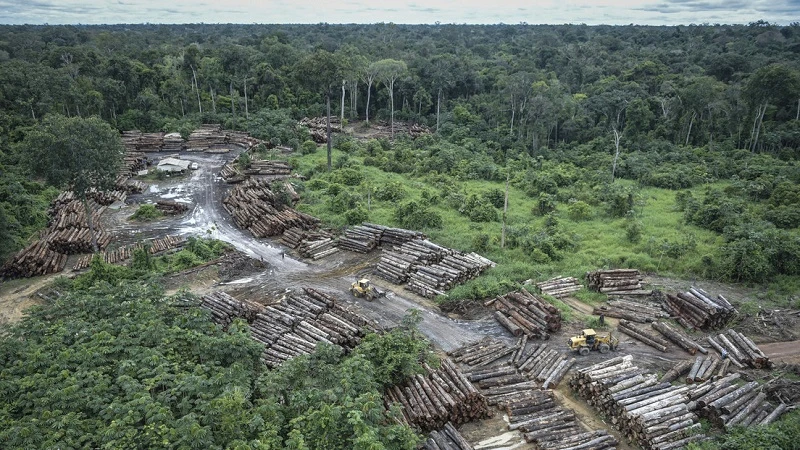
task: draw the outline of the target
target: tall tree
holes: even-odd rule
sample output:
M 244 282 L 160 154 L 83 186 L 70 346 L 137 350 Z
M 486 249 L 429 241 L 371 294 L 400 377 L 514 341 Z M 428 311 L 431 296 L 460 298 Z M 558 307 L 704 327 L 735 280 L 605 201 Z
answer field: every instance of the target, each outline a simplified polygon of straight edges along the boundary
M 364 67 L 361 75 L 362 79 L 367 85 L 366 117 L 367 125 L 369 122 L 369 110 L 371 94 L 371 88 L 375 81 L 378 77 L 379 73 L 379 66 L 375 63 L 370 63 Z
M 124 151 L 119 134 L 107 123 L 96 117 L 85 118 L 75 117 L 70 118 L 59 115 L 48 115 L 41 124 L 28 131 L 20 145 L 23 156 L 32 172 L 44 178 L 49 183 L 60 188 L 72 190 L 84 206 L 91 235 L 93 249 L 97 253 L 98 247 L 87 194 L 93 189 L 106 190 L 113 188 L 118 170 L 121 165 Z
M 392 59 L 379 60 L 376 64 L 378 69 L 379 76 L 386 86 L 389 92 L 391 113 L 391 137 L 393 140 L 394 132 L 394 91 L 395 83 L 407 70 L 407 66 L 405 62 Z
M 330 127 L 330 101 L 334 87 L 338 85 L 342 79 L 341 75 L 342 71 L 338 59 L 333 53 L 320 49 L 311 54 L 299 63 L 298 72 L 303 74 L 302 82 L 311 89 L 321 93 L 325 96 L 327 108 L 327 167 L 330 172 L 332 166 L 332 147 Z

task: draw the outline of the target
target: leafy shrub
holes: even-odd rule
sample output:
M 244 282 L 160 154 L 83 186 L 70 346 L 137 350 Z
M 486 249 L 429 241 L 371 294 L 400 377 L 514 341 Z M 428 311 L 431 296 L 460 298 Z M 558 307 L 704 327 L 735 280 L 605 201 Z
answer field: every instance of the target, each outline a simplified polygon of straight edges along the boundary
M 405 198 L 407 194 L 402 183 L 398 181 L 390 181 L 378 187 L 375 192 L 375 198 L 384 201 L 396 201 Z
M 311 154 L 316 153 L 317 149 L 318 149 L 317 145 L 314 141 L 308 140 L 307 140 L 302 143 L 301 150 L 302 154 L 307 155 Z
M 613 217 L 625 217 L 631 211 L 633 211 L 640 201 L 640 195 L 638 189 L 632 186 L 616 183 L 606 185 L 599 189 L 598 194 L 598 198 L 605 206 L 607 214 Z
M 489 249 L 490 237 L 487 233 L 479 233 L 474 236 L 472 243 L 475 250 L 476 251 L 480 252 L 484 252 Z
M 591 208 L 586 202 L 578 200 L 572 199 L 567 207 L 567 214 L 570 219 L 576 221 L 581 221 L 588 220 L 591 215 Z
M 505 194 L 503 190 L 495 188 L 483 193 L 483 197 L 496 208 L 500 209 L 504 207 L 505 199 Z
M 332 212 L 340 214 L 345 213 L 357 207 L 362 200 L 361 196 L 349 190 L 342 190 L 334 196 L 328 198 L 328 207 Z
M 467 198 L 465 203 L 459 208 L 459 212 L 467 217 L 474 222 L 489 222 L 498 220 L 498 212 L 486 198 L 471 193 Z
M 398 206 L 395 210 L 394 215 L 394 219 L 404 228 L 420 230 L 426 228 L 441 228 L 443 224 L 441 215 L 424 205 L 414 201 L 409 201 Z
M 369 212 L 362 206 L 358 206 L 354 208 L 349 210 L 344 213 L 345 220 L 348 225 L 356 225 L 368 221 L 369 217 Z
M 643 231 L 643 225 L 641 221 L 631 216 L 629 219 L 625 221 L 625 225 L 624 227 L 627 240 L 632 243 L 640 243 Z
M 692 199 L 687 199 L 684 211 L 684 216 L 687 223 L 694 224 L 703 228 L 721 233 L 727 227 L 739 223 L 745 210 L 744 200 L 732 198 L 718 190 L 708 190 L 702 202 L 698 202 Z
M 544 193 L 540 193 L 537 201 L 536 206 L 533 212 L 538 215 L 545 215 L 552 212 L 556 210 L 556 196 L 551 194 Z
M 363 172 L 352 168 L 343 168 L 333 171 L 330 175 L 330 182 L 342 184 L 348 186 L 358 186 L 364 180 L 364 176 Z
M 163 213 L 159 210 L 152 204 L 142 204 L 137 210 L 134 214 L 129 217 L 130 220 L 141 221 L 151 221 L 162 217 Z

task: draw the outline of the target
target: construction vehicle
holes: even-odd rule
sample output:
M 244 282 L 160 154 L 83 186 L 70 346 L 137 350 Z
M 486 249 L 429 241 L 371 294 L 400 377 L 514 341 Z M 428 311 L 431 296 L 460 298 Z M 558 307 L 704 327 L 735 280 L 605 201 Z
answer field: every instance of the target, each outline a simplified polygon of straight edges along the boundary
M 588 355 L 591 350 L 596 350 L 603 354 L 607 353 L 610 350 L 616 350 L 619 340 L 611 333 L 602 336 L 597 334 L 594 329 L 584 329 L 579 336 L 571 337 L 568 344 L 571 350 L 576 351 L 583 356 Z
M 360 298 L 364 298 L 370 301 L 374 300 L 376 298 L 384 296 L 385 292 L 382 291 L 375 287 L 371 285 L 370 280 L 363 278 L 351 284 L 350 291 L 354 296 Z

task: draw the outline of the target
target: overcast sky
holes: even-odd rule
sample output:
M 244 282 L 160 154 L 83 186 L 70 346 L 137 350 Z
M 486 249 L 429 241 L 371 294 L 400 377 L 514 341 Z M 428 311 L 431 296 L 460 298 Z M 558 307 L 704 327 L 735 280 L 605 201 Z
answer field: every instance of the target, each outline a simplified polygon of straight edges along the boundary
M 205 0 L 0 0 L 0 24 L 100 24 L 135 23 L 363 23 L 389 22 L 414 24 L 451 23 L 487 24 L 526 22 L 530 24 L 638 24 L 661 25 L 690 24 L 744 24 L 762 19 L 772 23 L 785 24 L 800 21 L 800 0 L 490 0 L 415 0 Z

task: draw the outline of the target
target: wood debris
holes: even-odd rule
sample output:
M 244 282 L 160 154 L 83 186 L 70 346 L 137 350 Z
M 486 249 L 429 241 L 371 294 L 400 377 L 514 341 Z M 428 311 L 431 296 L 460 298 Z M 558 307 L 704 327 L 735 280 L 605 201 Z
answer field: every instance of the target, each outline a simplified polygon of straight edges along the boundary
M 254 160 L 256 161 L 251 161 L 247 168 L 242 172 L 246 175 L 289 175 L 292 169 L 288 162 L 279 160 Z
M 638 269 L 612 269 L 608 270 L 597 270 L 586 274 L 588 288 L 609 295 L 651 295 L 652 291 L 642 289 L 642 277 Z
M 248 178 L 244 175 L 235 163 L 226 162 L 222 167 L 219 172 L 221 176 L 225 182 L 230 184 L 239 183 Z
M 724 332 L 719 334 L 715 337 L 709 335 L 706 339 L 709 345 L 722 355 L 724 354 L 726 358 L 730 359 L 731 363 L 740 368 L 747 366 L 758 369 L 768 369 L 772 368 L 774 364 L 769 359 L 750 338 L 733 329 L 729 329 Z
M 456 425 L 487 417 L 488 406 L 484 397 L 465 377 L 454 363 L 447 358 L 442 358 L 441 367 L 435 370 L 426 365 L 426 373 L 414 375 L 401 385 L 395 385 L 385 391 L 384 401 L 388 409 L 393 403 L 399 406 L 407 423 L 426 431 L 440 429 L 450 422 Z
M 461 435 L 451 422 L 448 422 L 443 429 L 432 431 L 422 447 L 423 450 L 474 450 L 473 446 Z
M 327 117 L 321 117 L 311 118 L 305 117 L 298 122 L 299 125 L 307 127 L 311 136 L 313 141 L 319 144 L 327 142 Z M 330 123 L 331 133 L 340 133 L 342 130 L 339 118 L 331 116 L 330 119 Z
M 367 253 L 374 249 L 379 245 L 383 230 L 367 226 L 360 225 L 346 228 L 344 234 L 339 240 L 339 246 L 341 249 L 361 253 Z
M 666 294 L 664 300 L 664 306 L 676 319 L 682 325 L 689 329 L 713 330 L 726 326 L 737 314 L 736 310 L 727 299 L 721 295 L 714 297 L 701 289 L 692 287 L 689 291 L 680 293 L 676 295 Z
M 647 302 L 618 299 L 613 299 L 608 301 L 603 305 L 598 306 L 593 309 L 593 314 L 598 315 L 602 314 L 607 317 L 612 317 L 642 323 L 652 322 L 661 318 L 668 318 L 671 316 L 658 305 Z
M 655 375 L 648 373 L 632 364 L 633 356 L 629 355 L 611 359 L 577 371 L 570 380 L 570 386 L 591 405 L 598 409 L 618 429 L 631 441 L 646 449 L 658 449 L 663 450 L 684 448 L 688 443 L 705 439 L 705 435 L 699 433 L 700 425 L 697 415 L 690 410 L 689 386 L 676 386 L 658 381 Z
M 690 339 L 690 338 L 681 332 L 673 328 L 664 322 L 654 322 L 651 326 L 668 340 L 676 344 L 688 352 L 693 355 L 698 351 L 704 354 L 709 353 L 706 348 Z
M 555 298 L 563 298 L 568 296 L 575 292 L 579 291 L 583 287 L 579 280 L 573 277 L 556 277 L 536 284 L 541 294 L 551 296 Z
M 646 328 L 638 326 L 628 320 L 620 319 L 618 329 L 621 332 L 636 339 L 645 344 L 663 352 L 667 352 L 669 348 L 669 343 L 665 340 L 659 337 L 658 333 L 654 333 L 651 327 Z
M 770 424 L 779 418 L 789 408 L 783 402 L 776 405 L 767 400 L 767 395 L 756 380 L 742 385 L 736 383 L 739 379 L 739 373 L 734 373 L 715 381 L 698 385 L 688 392 L 693 401 L 690 405 L 701 417 L 705 417 L 714 425 L 727 430 L 735 426 L 745 427 Z
M 160 199 L 156 201 L 156 208 L 163 213 L 169 215 L 174 215 L 181 214 L 189 210 L 189 204 L 174 201 L 170 200 Z
M 500 324 L 515 336 L 523 334 L 536 338 L 549 339 L 549 333 L 556 332 L 561 329 L 561 315 L 558 309 L 543 299 L 522 289 L 520 290 L 499 296 L 484 303 L 485 306 L 493 306 L 495 310 L 494 316 Z

